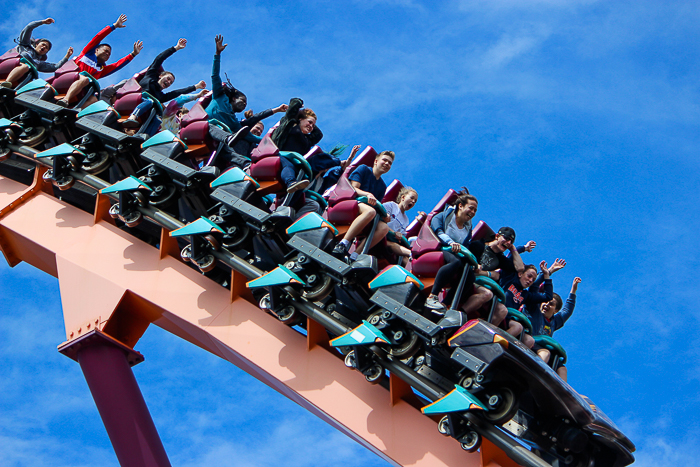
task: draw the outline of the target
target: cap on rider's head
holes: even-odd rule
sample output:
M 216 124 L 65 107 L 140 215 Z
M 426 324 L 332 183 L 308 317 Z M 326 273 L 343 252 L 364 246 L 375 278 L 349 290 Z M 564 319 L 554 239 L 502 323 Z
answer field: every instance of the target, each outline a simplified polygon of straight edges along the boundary
M 498 232 L 498 234 L 502 236 L 504 238 L 511 241 L 512 242 L 516 241 L 515 240 L 516 235 L 514 230 L 510 227 L 501 227 Z

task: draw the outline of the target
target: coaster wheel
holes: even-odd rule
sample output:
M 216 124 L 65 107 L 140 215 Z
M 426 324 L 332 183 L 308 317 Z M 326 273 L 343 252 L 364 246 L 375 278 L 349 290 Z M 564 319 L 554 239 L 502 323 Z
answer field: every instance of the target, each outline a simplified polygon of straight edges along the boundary
M 221 243 L 216 239 L 214 235 L 210 234 L 208 234 L 203 237 L 212 248 L 216 251 L 220 250 L 221 246 Z
M 380 364 L 374 363 L 364 372 L 365 378 L 369 383 L 374 384 L 378 384 L 382 380 L 385 375 L 384 369 Z
M 69 175 L 64 177 L 60 180 L 54 180 L 54 184 L 59 190 L 64 191 L 69 189 L 74 185 L 75 181 L 74 177 Z
M 448 416 L 445 416 L 441 418 L 441 419 L 438 423 L 437 428 L 439 432 L 440 433 L 445 436 L 450 436 L 451 434 L 451 430 Z
M 99 173 L 103 171 L 109 167 L 110 159 L 108 151 L 101 150 L 93 153 L 88 154 L 82 166 L 85 171 L 91 174 L 95 174 Z
M 168 204 L 176 195 L 177 191 L 174 185 L 170 184 L 164 185 L 156 185 L 153 189 L 149 194 L 148 200 L 150 204 L 156 207 L 160 207 Z M 145 177 L 139 177 L 143 181 Z
M 304 298 L 314 301 L 321 300 L 329 295 L 334 285 L 330 276 L 326 275 L 322 275 L 319 273 L 307 275 L 307 282 L 311 286 L 304 289 L 302 294 Z
M 214 269 L 216 265 L 216 261 L 214 255 L 206 255 L 199 260 L 194 261 L 200 270 L 204 273 L 206 273 Z
M 488 389 L 485 391 L 488 395 L 487 405 L 490 409 L 484 413 L 485 418 L 495 425 L 501 425 L 513 418 L 518 409 L 518 399 L 515 391 L 507 385 L 494 391 Z
M 405 359 L 414 355 L 420 349 L 421 341 L 417 334 L 413 330 L 401 329 L 398 331 L 394 332 L 394 337 L 397 341 L 397 343 L 389 349 L 389 354 L 399 359 Z
M 278 312 L 276 311 L 275 313 L 278 319 L 283 323 L 290 327 L 300 323 L 302 319 L 301 313 L 298 312 L 295 307 L 291 306 L 285 306 Z
M 243 221 L 241 220 L 234 225 L 224 227 L 225 232 L 223 236 L 223 244 L 228 248 L 234 249 L 240 246 L 248 239 L 250 232 L 250 227 Z
M 181 258 L 185 261 L 192 261 L 192 248 L 190 244 L 187 244 L 181 251 Z
M 120 219 L 126 224 L 127 227 L 131 228 L 135 227 L 140 224 L 143 218 L 141 211 L 135 211 L 131 213 Z
M 345 366 L 349 368 L 354 369 L 356 366 L 355 351 L 353 350 L 346 354 L 344 361 Z
M 72 169 L 77 171 L 78 169 L 79 171 L 82 166 L 82 165 L 74 155 L 69 155 L 65 157 Z
M 119 203 L 116 203 L 111 206 L 110 207 L 108 212 L 111 218 L 116 219 L 119 217 Z
M 480 448 L 482 440 L 481 436 L 479 433 L 469 430 L 465 435 L 460 438 L 460 445 L 462 449 L 468 452 L 472 453 L 476 451 Z
M 25 132 L 19 136 L 19 143 L 26 146 L 33 147 L 45 141 L 48 135 L 47 129 L 43 125 L 38 127 L 32 127 L 28 133 L 25 129 Z

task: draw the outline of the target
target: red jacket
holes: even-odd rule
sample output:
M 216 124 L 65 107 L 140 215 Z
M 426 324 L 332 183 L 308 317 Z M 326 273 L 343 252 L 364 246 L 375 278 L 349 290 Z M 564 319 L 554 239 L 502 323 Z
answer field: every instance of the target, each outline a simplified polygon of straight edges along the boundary
M 99 32 L 84 48 L 81 53 L 75 60 L 80 70 L 88 72 L 96 79 L 107 76 L 117 71 L 130 62 L 134 58 L 131 53 L 118 61 L 109 65 L 99 66 L 95 52 L 96 48 L 100 45 L 101 41 L 104 39 L 115 29 L 113 25 L 109 25 Z

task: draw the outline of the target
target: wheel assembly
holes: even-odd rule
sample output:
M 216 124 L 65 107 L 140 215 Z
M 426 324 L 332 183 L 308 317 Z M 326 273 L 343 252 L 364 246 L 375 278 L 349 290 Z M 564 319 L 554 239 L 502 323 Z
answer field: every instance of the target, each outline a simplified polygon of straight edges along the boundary
M 135 211 L 121 218 L 121 219 L 126 225 L 126 226 L 131 228 L 135 227 L 141 223 L 143 217 L 141 211 Z M 117 206 L 119 205 L 114 205 Z
M 518 409 L 518 403 L 515 391 L 506 386 L 494 391 L 487 390 L 488 397 L 486 405 L 490 408 L 483 414 L 487 419 L 495 425 L 501 425 L 513 418 Z
M 68 175 L 59 180 L 54 180 L 54 184 L 59 190 L 64 191 L 69 189 L 74 185 L 75 181 L 74 177 L 69 175 Z
M 346 356 L 345 355 L 344 363 L 346 367 L 353 369 L 356 367 L 356 363 L 354 350 L 349 352 L 348 352 Z
M 96 174 L 101 172 L 108 168 L 110 160 L 108 152 L 103 150 L 88 154 L 82 166 L 85 171 L 91 174 Z
M 447 436 L 451 436 L 451 431 L 448 416 L 444 416 L 438 423 L 437 427 L 439 432 L 443 435 Z
M 53 169 L 49 169 L 45 171 L 42 176 L 43 181 L 53 183 Z
M 175 186 L 170 184 L 164 185 L 156 185 L 153 189 L 149 194 L 149 204 L 159 208 L 168 205 L 175 197 L 177 192 Z M 144 177 L 140 177 L 141 180 L 147 182 Z
M 245 222 L 241 221 L 236 224 L 237 225 L 229 226 L 224 228 L 225 232 L 224 237 L 224 245 L 228 248 L 236 248 L 243 244 L 248 237 L 250 232 L 250 228 Z
M 47 132 L 46 127 L 40 126 L 38 127 L 33 127 L 28 129 L 29 131 L 25 130 L 24 134 L 20 135 L 19 140 L 20 144 L 28 146 L 33 147 L 43 142 L 47 137 Z
M 192 249 L 191 245 L 186 245 L 181 251 L 181 258 L 185 261 L 191 261 L 192 259 L 191 255 Z
M 209 272 L 214 269 L 216 263 L 215 259 L 213 255 L 206 255 L 200 259 L 195 261 L 195 263 L 203 273 Z
M 307 276 L 307 283 L 311 287 L 303 289 L 303 294 L 304 298 L 314 301 L 317 300 L 321 300 L 329 295 L 334 285 L 330 275 L 312 274 Z
M 297 311 L 295 307 L 291 306 L 285 306 L 279 311 L 275 312 L 279 320 L 285 324 L 289 326 L 293 326 L 300 323 L 302 319 L 300 315 Z
M 477 432 L 469 430 L 465 435 L 460 438 L 460 445 L 462 449 L 466 451 L 471 453 L 477 451 L 481 445 L 482 438 Z
M 364 373 L 365 377 L 368 382 L 372 384 L 376 384 L 380 382 L 384 376 L 384 368 L 380 365 L 375 363 L 370 366 Z
M 416 333 L 411 330 L 400 330 L 395 332 L 394 333 L 394 337 L 397 342 L 397 344 L 391 347 L 389 351 L 390 355 L 400 359 L 408 358 L 414 355 L 420 349 L 421 341 Z

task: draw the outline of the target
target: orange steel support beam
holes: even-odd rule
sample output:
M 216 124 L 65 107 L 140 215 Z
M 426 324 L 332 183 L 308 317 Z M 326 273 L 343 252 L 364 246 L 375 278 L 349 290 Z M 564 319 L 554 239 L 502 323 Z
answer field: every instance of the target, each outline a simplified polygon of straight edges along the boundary
M 391 391 L 368 384 L 359 372 L 348 370 L 334 352 L 328 350 L 328 336 L 321 326 L 309 319 L 309 336 L 305 337 L 262 311 L 252 303 L 250 292 L 243 287 L 244 277 L 234 271 L 230 292 L 179 261 L 176 245 L 163 233 L 160 249 L 153 248 L 112 225 L 105 217 L 107 205 L 103 197 L 97 198 L 95 216 L 63 203 L 44 191 L 38 174 L 29 190 L 19 183 L 0 177 L 0 246 L 12 266 L 15 259 L 25 261 L 59 278 L 67 343 L 96 328 L 132 349 L 151 322 L 234 364 L 304 407 L 393 464 L 402 466 L 511 467 L 515 464 L 484 440 L 486 456 L 463 452 L 455 440 L 438 434 L 434 420 L 420 414 L 418 399 L 403 381 L 392 376 Z

